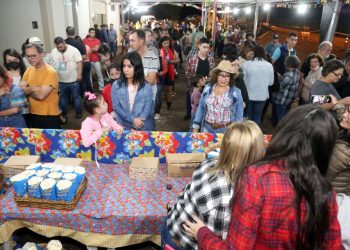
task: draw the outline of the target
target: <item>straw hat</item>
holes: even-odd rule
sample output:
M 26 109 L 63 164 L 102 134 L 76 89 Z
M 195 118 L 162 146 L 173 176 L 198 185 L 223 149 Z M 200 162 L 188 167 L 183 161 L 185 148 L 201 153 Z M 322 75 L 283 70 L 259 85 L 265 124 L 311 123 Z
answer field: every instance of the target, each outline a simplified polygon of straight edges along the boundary
M 234 68 L 231 64 L 231 62 L 227 60 L 222 60 L 218 65 L 213 71 L 221 71 L 226 72 L 232 74 L 233 74 L 237 73 Z

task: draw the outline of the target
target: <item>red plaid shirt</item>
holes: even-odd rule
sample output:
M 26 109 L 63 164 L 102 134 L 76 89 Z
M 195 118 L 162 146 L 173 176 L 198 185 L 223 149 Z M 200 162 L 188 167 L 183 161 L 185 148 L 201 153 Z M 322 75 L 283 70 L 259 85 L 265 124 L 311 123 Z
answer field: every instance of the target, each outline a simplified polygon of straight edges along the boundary
M 294 189 L 287 175 L 280 166 L 267 164 L 258 167 L 254 166 L 248 167 L 247 172 L 240 182 L 241 192 L 237 193 L 232 209 L 231 221 L 227 239 L 223 241 L 215 235 L 206 227 L 202 227 L 198 233 L 198 237 L 199 249 L 223 250 L 224 249 L 296 249 L 295 243 L 297 234 L 297 229 L 296 209 L 294 206 Z M 337 218 L 338 207 L 334 196 L 330 204 L 329 227 L 326 234 L 323 249 L 343 249 L 341 238 L 340 227 Z M 306 212 L 305 203 L 302 210 L 302 224 Z
M 198 65 L 199 60 L 198 53 L 196 55 L 190 58 L 188 58 L 188 63 L 187 61 L 186 69 L 185 73 L 188 80 L 189 80 L 195 76 L 197 71 Z M 209 71 L 210 71 L 214 68 L 215 60 L 214 62 L 214 57 L 209 53 L 207 58 L 209 63 Z

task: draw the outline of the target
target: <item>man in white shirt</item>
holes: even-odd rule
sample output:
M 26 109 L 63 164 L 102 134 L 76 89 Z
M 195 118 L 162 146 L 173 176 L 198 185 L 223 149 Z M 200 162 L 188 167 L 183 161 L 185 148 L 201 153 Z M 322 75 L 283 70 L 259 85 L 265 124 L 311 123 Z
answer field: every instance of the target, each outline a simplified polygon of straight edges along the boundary
M 59 106 L 62 112 L 62 115 L 65 116 L 68 109 L 69 99 L 71 96 L 73 101 L 77 120 L 82 118 L 82 111 L 80 95 L 80 91 L 79 82 L 82 78 L 82 57 L 78 49 L 70 45 L 66 44 L 64 39 L 61 37 L 56 37 L 54 41 L 56 48 L 53 49 L 51 53 L 53 57 L 57 63 L 57 71 L 59 79 L 59 88 L 60 92 L 59 99 Z

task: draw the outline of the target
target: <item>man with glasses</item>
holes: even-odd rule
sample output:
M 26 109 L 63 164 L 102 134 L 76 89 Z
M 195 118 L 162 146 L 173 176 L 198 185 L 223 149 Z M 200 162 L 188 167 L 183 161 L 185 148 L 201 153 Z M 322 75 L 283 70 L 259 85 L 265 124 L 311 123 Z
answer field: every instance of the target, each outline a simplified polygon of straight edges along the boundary
M 44 51 L 44 55 L 43 60 L 44 58 L 45 63 L 49 64 L 51 66 L 56 69 L 57 65 L 56 61 L 55 61 L 50 53 Z M 36 44 L 39 45 L 44 48 L 43 44 L 39 38 L 37 37 L 30 37 L 32 38 L 28 39 L 28 43 L 32 44 Z M 31 66 L 29 61 L 28 61 L 26 57 L 24 57 L 23 60 L 24 63 L 26 68 L 30 67 Z
M 25 50 L 26 56 L 31 66 L 26 71 L 23 76 L 20 86 L 27 96 L 29 104 L 29 123 L 32 128 L 53 129 L 57 129 L 61 128 L 60 123 L 58 101 L 58 76 L 55 69 L 46 63 L 44 61 L 44 52 L 43 47 L 37 44 L 27 44 Z
M 59 79 L 59 88 L 60 92 L 59 99 L 59 105 L 62 112 L 62 116 L 64 117 L 64 121 L 66 121 L 66 116 L 68 109 L 69 102 L 69 98 L 72 97 L 76 115 L 76 119 L 82 119 L 82 111 L 80 93 L 80 88 L 79 83 L 82 78 L 82 57 L 78 49 L 70 45 L 66 44 L 62 37 L 56 37 L 54 41 L 56 48 L 53 49 L 51 53 L 58 64 L 57 70 Z

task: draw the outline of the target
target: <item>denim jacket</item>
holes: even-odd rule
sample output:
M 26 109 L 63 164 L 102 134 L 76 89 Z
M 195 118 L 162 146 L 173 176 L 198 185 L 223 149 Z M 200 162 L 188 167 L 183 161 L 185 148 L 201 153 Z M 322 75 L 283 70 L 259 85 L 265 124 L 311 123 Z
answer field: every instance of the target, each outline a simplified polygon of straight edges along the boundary
M 231 99 L 232 97 L 233 103 L 230 116 L 231 122 L 242 121 L 243 121 L 243 101 L 242 97 L 241 92 L 237 87 L 233 86 L 229 88 L 229 95 Z M 204 119 L 205 119 L 207 107 L 206 109 L 206 101 L 208 97 L 211 93 L 213 89 L 214 84 L 209 84 L 207 85 L 206 85 L 202 93 L 198 108 L 193 122 L 193 129 L 199 129 L 201 126 Z
M 130 106 L 128 89 L 126 84 L 119 81 L 115 81 L 112 86 L 111 94 L 112 98 L 112 103 L 113 109 L 116 113 L 116 121 L 120 124 L 126 129 L 130 129 L 133 128 L 133 120 L 136 118 L 140 118 L 144 120 L 144 126 L 137 130 L 146 130 L 151 131 L 155 129 L 154 124 L 153 111 L 152 90 L 150 85 L 145 82 L 144 86 L 139 88 L 135 97 L 134 104 L 132 109 L 130 112 Z

